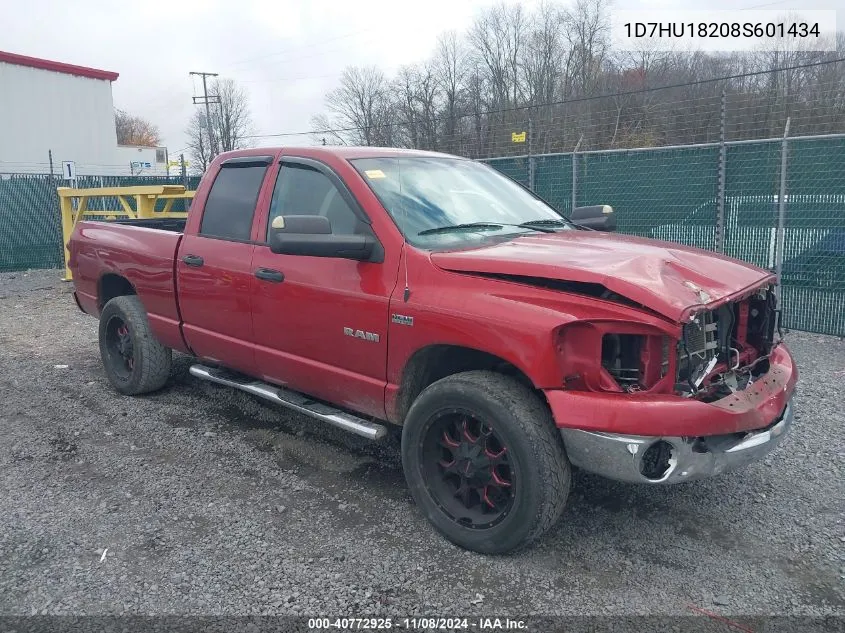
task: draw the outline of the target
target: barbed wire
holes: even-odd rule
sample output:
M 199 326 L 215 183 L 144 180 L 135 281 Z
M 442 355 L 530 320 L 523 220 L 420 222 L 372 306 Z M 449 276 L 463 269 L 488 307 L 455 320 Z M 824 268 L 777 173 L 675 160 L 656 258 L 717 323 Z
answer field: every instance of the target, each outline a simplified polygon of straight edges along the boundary
M 473 112 L 464 112 L 453 117 L 447 114 L 423 118 L 403 119 L 368 125 L 337 127 L 331 127 L 301 131 L 248 135 L 243 138 L 254 139 L 281 138 L 303 136 L 336 135 L 352 132 L 363 132 L 385 130 L 394 128 L 436 123 L 453 120 L 472 118 L 485 118 L 517 112 L 527 112 L 532 114 L 550 108 L 617 99 L 625 97 L 722 82 L 726 83 L 738 80 L 809 68 L 831 65 L 845 61 L 845 56 L 831 59 L 821 60 L 764 70 L 745 72 L 705 79 L 674 83 L 661 86 L 645 87 L 596 95 L 569 98 L 546 102 L 520 105 L 503 108 L 480 110 Z

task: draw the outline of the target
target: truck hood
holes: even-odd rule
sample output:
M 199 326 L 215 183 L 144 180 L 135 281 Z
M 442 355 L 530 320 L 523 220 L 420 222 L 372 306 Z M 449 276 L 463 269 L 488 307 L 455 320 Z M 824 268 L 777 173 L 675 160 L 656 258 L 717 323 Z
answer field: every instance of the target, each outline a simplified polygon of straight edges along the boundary
M 466 250 L 431 253 L 431 262 L 443 269 L 461 273 L 490 275 L 524 281 L 547 280 L 600 285 L 608 290 L 676 322 L 686 320 L 691 313 L 706 306 L 710 308 L 776 280 L 772 273 L 752 265 L 714 253 L 678 244 L 591 231 L 570 230 L 549 234 L 525 235 L 506 242 Z

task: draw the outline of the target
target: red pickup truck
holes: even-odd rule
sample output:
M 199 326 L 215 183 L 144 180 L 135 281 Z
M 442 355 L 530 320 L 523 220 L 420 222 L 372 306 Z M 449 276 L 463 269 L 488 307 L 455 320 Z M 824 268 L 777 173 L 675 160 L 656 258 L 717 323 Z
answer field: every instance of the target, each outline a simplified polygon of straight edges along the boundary
M 78 307 L 99 319 L 100 352 L 107 376 L 119 393 L 140 394 L 161 388 L 169 378 L 172 349 L 195 357 L 193 376 L 249 392 L 365 437 L 381 439 L 390 425 L 401 425 L 403 466 L 410 491 L 422 512 L 446 537 L 465 548 L 490 553 L 511 551 L 536 539 L 560 517 L 569 491 L 571 466 L 632 483 L 667 484 L 713 475 L 760 458 L 780 441 L 793 420 L 791 400 L 798 374 L 779 332 L 774 275 L 729 257 L 675 244 L 611 234 L 616 222 L 611 207 L 579 207 L 568 219 L 526 189 L 482 163 L 441 154 L 377 148 L 246 149 L 217 156 L 200 183 L 187 219 L 78 223 L 68 245 Z

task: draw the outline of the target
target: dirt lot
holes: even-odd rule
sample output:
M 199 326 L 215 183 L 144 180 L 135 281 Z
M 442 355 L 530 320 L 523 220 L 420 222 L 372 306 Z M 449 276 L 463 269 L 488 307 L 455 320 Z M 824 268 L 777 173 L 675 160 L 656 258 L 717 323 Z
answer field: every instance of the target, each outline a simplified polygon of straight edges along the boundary
M 845 406 L 845 341 L 793 332 L 787 336 L 801 369 L 795 429 L 783 445 L 764 462 L 723 478 L 668 488 L 622 485 L 579 473 L 561 524 L 536 547 L 510 557 L 485 557 L 460 550 L 439 537 L 420 516 L 405 489 L 395 439 L 380 447 L 338 433 L 300 416 L 266 406 L 248 396 L 187 377 L 187 358 L 180 358 L 172 382 L 159 394 L 138 398 L 121 397 L 109 387 L 99 363 L 96 320 L 79 313 L 57 271 L 0 274 L 0 614 L 100 614 L 411 614 L 528 613 L 551 614 L 690 614 L 697 608 L 724 615 L 845 614 Z

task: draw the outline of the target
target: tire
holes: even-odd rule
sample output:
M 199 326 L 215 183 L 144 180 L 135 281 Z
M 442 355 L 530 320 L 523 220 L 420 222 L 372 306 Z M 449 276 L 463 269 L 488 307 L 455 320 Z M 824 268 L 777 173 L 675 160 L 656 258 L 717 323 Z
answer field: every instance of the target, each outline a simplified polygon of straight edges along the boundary
M 138 395 L 155 391 L 164 386 L 170 376 L 172 359 L 172 351 L 158 342 L 152 334 L 144 307 L 136 295 L 114 297 L 106 304 L 100 316 L 99 333 L 99 344 L 101 356 L 106 375 L 111 383 L 120 393 L 128 395 Z
M 404 424 L 401 448 L 404 472 L 412 496 L 426 517 L 446 538 L 465 549 L 488 554 L 507 553 L 529 545 L 543 534 L 559 519 L 567 499 L 571 483 L 571 472 L 562 441 L 546 404 L 529 388 L 512 378 L 489 371 L 471 371 L 450 376 L 434 383 L 424 390 L 412 405 Z

